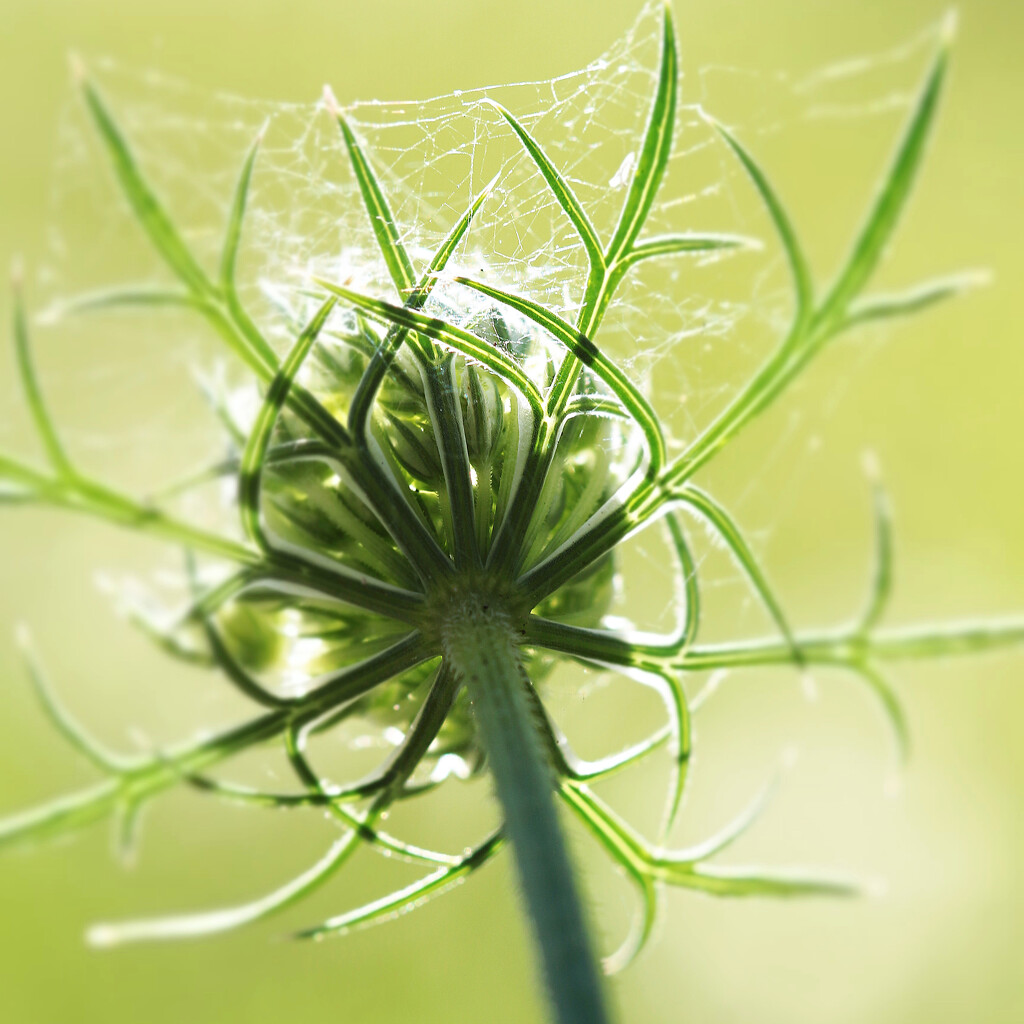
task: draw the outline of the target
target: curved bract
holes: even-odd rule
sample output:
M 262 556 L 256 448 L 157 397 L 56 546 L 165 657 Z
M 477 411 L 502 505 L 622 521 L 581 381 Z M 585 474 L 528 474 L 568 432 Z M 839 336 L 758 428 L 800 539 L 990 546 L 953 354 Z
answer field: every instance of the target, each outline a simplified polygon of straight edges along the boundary
M 513 133 L 577 235 L 588 268 L 575 322 L 499 284 L 461 277 L 437 287 L 489 193 L 478 195 L 428 261 L 411 256 L 372 163 L 343 113 L 328 105 L 391 279 L 366 295 L 347 282 L 310 280 L 318 308 L 282 360 L 243 307 L 233 280 L 260 138 L 245 156 L 216 275 L 203 266 L 149 184 L 104 99 L 85 76 L 80 83 L 100 139 L 141 228 L 179 284 L 167 293 L 130 288 L 80 303 L 82 309 L 127 303 L 193 309 L 250 369 L 263 403 L 248 435 L 229 424 L 230 455 L 194 481 L 236 475 L 239 537 L 208 532 L 106 486 L 79 470 L 63 445 L 35 374 L 20 293 L 13 332 L 25 395 L 48 460 L 44 467 L 0 455 L 0 501 L 39 502 L 93 515 L 179 545 L 188 557 L 193 603 L 168 630 L 139 622 L 169 654 L 212 667 L 262 709 L 251 721 L 193 744 L 127 760 L 101 749 L 62 711 L 33 655 L 29 672 L 55 725 L 105 776 L 95 787 L 0 823 L 0 845 L 57 834 L 115 815 L 129 823 L 140 806 L 176 785 L 249 806 L 326 808 L 347 830 L 317 863 L 278 890 L 245 906 L 169 919 L 100 926 L 90 934 L 100 944 L 210 934 L 244 925 L 290 906 L 330 878 L 362 844 L 424 864 L 422 880 L 303 932 L 311 937 L 340 932 L 422 902 L 488 862 L 506 841 L 500 830 L 460 853 L 425 850 L 380 829 L 387 808 L 457 776 L 481 775 L 490 763 L 476 717 L 447 653 L 454 617 L 468 606 L 496 609 L 514 632 L 557 795 L 636 885 L 645 907 L 634 943 L 612 962 L 621 967 L 651 933 L 657 887 L 669 885 L 725 896 L 818 896 L 854 892 L 847 880 L 714 865 L 714 858 L 755 820 L 753 809 L 710 841 L 685 852 L 642 837 L 594 792 L 592 784 L 669 744 L 675 753 L 668 820 L 679 810 L 691 748 L 688 673 L 769 665 L 840 667 L 862 679 L 889 716 L 902 748 L 907 727 L 883 668 L 891 660 L 976 652 L 1024 640 L 1024 622 L 957 624 L 896 632 L 883 629 L 892 548 L 884 493 L 878 492 L 878 566 L 867 610 L 847 627 L 811 635 L 793 625 L 731 514 L 690 479 L 786 388 L 831 338 L 863 322 L 910 313 L 960 290 L 954 278 L 916 288 L 903 299 L 865 295 L 880 256 L 892 236 L 920 165 L 945 73 L 948 39 L 944 38 L 865 223 L 831 286 L 820 293 L 790 215 L 752 153 L 725 126 L 717 128 L 765 203 L 792 273 L 795 302 L 791 326 L 770 357 L 709 427 L 672 459 L 651 399 L 601 347 L 601 325 L 625 276 L 645 260 L 740 248 L 747 240 L 723 233 L 644 234 L 671 152 L 677 97 L 677 56 L 671 13 L 665 10 L 657 86 L 613 237 L 603 240 L 569 181 L 514 114 L 502 107 L 492 130 Z M 544 707 L 544 681 L 560 659 L 616 670 L 655 687 L 665 700 L 667 723 L 647 740 L 597 762 L 581 762 Z M 700 641 L 700 577 L 680 512 L 692 512 L 725 542 L 778 629 L 767 639 L 708 645 Z M 616 582 L 616 550 L 629 536 L 664 525 L 676 557 L 679 630 L 667 637 L 632 631 L 608 619 Z M 401 739 L 378 772 L 346 782 L 324 779 L 307 749 L 307 739 L 347 721 Z M 296 775 L 294 790 L 261 792 L 210 774 L 246 749 L 280 743 Z M 216 566 L 229 566 L 214 587 L 202 582 Z

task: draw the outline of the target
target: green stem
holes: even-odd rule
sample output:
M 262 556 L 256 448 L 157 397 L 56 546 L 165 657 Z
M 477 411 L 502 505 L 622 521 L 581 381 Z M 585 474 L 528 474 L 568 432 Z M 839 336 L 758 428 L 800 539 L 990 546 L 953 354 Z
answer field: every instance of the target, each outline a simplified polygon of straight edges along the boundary
M 531 695 L 531 685 L 521 660 L 512 618 L 501 609 L 467 600 L 450 618 L 444 633 L 445 657 L 469 693 L 515 856 L 527 910 L 534 930 L 549 995 L 559 1024 L 607 1024 L 611 1019 L 577 883 L 554 803 L 555 775 L 544 746 Z

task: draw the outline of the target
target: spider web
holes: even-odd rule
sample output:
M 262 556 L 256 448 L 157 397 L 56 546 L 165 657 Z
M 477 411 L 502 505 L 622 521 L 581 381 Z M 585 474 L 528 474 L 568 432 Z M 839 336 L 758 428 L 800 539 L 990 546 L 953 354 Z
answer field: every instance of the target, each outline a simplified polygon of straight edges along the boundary
M 701 115 L 705 108 L 736 129 L 756 153 L 765 138 L 792 138 L 806 124 L 880 123 L 888 145 L 894 117 L 909 101 L 920 57 L 934 36 L 930 32 L 886 53 L 843 60 L 802 75 L 751 72 L 713 65 L 687 70 L 685 55 L 673 156 L 644 235 L 670 231 L 733 231 L 766 240 L 764 251 L 647 261 L 624 281 L 597 341 L 655 401 L 671 451 L 694 437 L 770 350 L 788 313 L 790 297 L 781 258 L 748 182 Z M 661 7 L 652 2 L 623 37 L 589 66 L 554 79 L 475 89 L 418 101 L 355 103 L 343 108 L 381 180 L 411 258 L 421 269 L 458 218 L 491 182 L 491 190 L 448 269 L 526 296 L 573 320 L 582 296 L 587 264 L 578 238 L 532 161 L 489 100 L 499 102 L 519 118 L 575 189 L 601 237 L 610 238 L 623 202 L 656 79 Z M 216 267 L 228 208 L 244 155 L 259 131 L 265 133 L 251 189 L 239 263 L 241 299 L 279 351 L 285 352 L 317 302 L 308 295 L 313 277 L 332 279 L 389 299 L 395 297 L 335 123 L 321 101 L 293 105 L 204 92 L 157 71 L 138 71 L 108 59 L 89 64 L 136 156 L 191 246 L 211 268 Z M 132 487 L 157 488 L 218 450 L 217 427 L 196 399 L 191 368 L 220 362 L 203 327 L 185 314 L 133 312 L 112 316 L 55 319 L 59 337 L 42 336 L 43 346 L 74 346 L 98 354 L 72 375 L 50 381 L 57 394 L 74 387 L 85 423 L 71 422 L 73 444 L 116 463 Z M 69 296 L 118 285 L 168 281 L 120 196 L 93 128 L 77 99 L 69 102 L 60 129 L 47 262 L 39 273 L 43 303 L 56 312 Z M 161 397 L 128 424 L 109 418 L 110 393 L 148 395 L 154 388 Z M 435 308 L 467 310 L 468 290 L 442 280 L 430 300 Z M 234 391 L 235 412 L 244 423 L 258 401 L 252 388 Z M 774 451 L 796 442 L 796 421 Z M 210 518 L 211 509 L 195 502 L 189 511 Z M 231 365 L 213 374 L 240 381 Z M 738 579 L 726 564 L 724 583 Z
M 492 179 L 495 184 L 449 269 L 485 279 L 547 305 L 571 321 L 581 299 L 587 265 L 578 238 L 526 152 L 488 100 L 500 101 L 536 137 L 576 191 L 602 237 L 611 236 L 624 197 L 656 77 L 660 5 L 648 4 L 627 34 L 587 67 L 552 80 L 474 89 L 420 101 L 354 103 L 344 108 L 383 183 L 410 256 L 422 266 L 459 217 Z M 294 324 L 312 305 L 304 295 L 315 275 L 395 298 L 334 122 L 322 103 L 286 104 L 202 92 L 158 72 L 138 72 L 108 59 L 89 63 L 137 157 L 194 249 L 215 267 L 226 214 L 243 157 L 262 125 L 266 129 L 250 196 L 240 264 L 242 298 L 281 351 L 294 339 Z M 669 435 L 680 443 L 692 438 L 771 342 L 789 304 L 771 240 L 765 254 L 709 255 L 646 264 L 627 280 L 601 331 L 600 344 L 641 385 L 657 370 Z M 645 231 L 738 231 L 768 237 L 743 177 L 700 114 L 705 108 L 744 134 L 750 144 L 807 120 L 868 120 L 906 107 L 915 63 L 931 34 L 882 55 L 841 61 L 804 76 L 754 74 L 710 65 L 684 74 L 671 166 Z M 60 131 L 48 262 L 41 271 L 42 293 L 53 305 L 82 290 L 160 279 L 161 269 L 119 197 L 91 125 L 75 101 L 67 111 Z M 162 356 L 178 362 L 196 358 L 201 350 L 181 340 Z M 465 294 L 442 282 L 433 301 L 466 303 Z M 739 82 L 744 109 L 727 109 Z

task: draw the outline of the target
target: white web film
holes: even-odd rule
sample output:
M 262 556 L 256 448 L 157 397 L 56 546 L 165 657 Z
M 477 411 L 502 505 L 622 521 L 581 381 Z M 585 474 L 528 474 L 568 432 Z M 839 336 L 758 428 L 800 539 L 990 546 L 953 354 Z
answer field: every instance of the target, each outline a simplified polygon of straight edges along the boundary
M 586 267 L 582 245 L 529 157 L 488 99 L 499 101 L 536 137 L 576 191 L 602 238 L 610 237 L 621 207 L 655 83 L 660 24 L 658 5 L 649 5 L 624 37 L 585 69 L 548 81 L 483 88 L 421 101 L 342 105 L 375 166 L 412 259 L 422 267 L 458 218 L 492 178 L 497 180 L 448 271 L 476 276 L 545 304 L 571 321 L 581 300 Z M 714 231 L 747 234 L 766 245 L 763 253 L 709 254 L 646 262 L 626 279 L 600 333 L 599 344 L 642 386 L 658 368 L 652 393 L 674 448 L 692 439 L 768 350 L 787 314 L 790 299 L 777 245 L 743 174 L 699 113 L 705 108 L 734 128 L 756 153 L 760 137 L 793 131 L 803 120 L 861 121 L 907 107 L 925 38 L 883 55 L 832 64 L 810 75 L 752 74 L 729 68 L 687 67 L 684 25 L 681 100 L 671 165 L 644 232 Z M 344 281 L 389 299 L 395 299 L 337 128 L 321 102 L 286 104 L 201 93 L 178 81 L 98 59 L 89 65 L 140 163 L 192 247 L 215 269 L 228 207 L 244 155 L 263 124 L 267 126 L 251 189 L 239 265 L 242 299 L 281 351 L 294 339 L 294 323 L 312 304 L 304 295 L 315 276 Z M 52 307 L 83 291 L 170 280 L 122 201 L 92 127 L 75 99 L 61 128 L 48 261 L 41 274 L 43 303 Z M 177 364 L 206 355 L 195 343 L 202 330 L 195 325 L 180 343 L 146 355 L 155 379 L 170 361 Z M 140 423 L 108 437 L 111 444 L 131 447 Z M 177 314 L 128 314 L 149 329 Z M 435 291 L 440 305 L 456 286 L 442 282 Z

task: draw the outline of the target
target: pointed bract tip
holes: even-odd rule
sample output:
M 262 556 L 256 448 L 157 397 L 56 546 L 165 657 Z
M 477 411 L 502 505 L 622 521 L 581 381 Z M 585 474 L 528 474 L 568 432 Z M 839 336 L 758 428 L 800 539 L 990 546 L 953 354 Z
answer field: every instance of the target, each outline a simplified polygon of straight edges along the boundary
M 482 190 L 481 195 L 485 196 L 490 194 L 490 193 L 497 185 L 502 175 L 500 171 L 493 176 L 493 177 L 484 187 Z
M 717 118 L 701 105 L 696 106 L 696 114 L 709 126 L 717 130 L 722 130 L 724 126 L 721 123 Z
M 958 31 L 959 25 L 959 12 L 957 8 L 950 8 L 944 16 L 940 26 L 940 41 L 943 47 L 947 49 L 951 46 L 954 41 Z
M 138 855 L 134 849 L 118 849 L 115 854 L 118 866 L 125 871 L 133 871 L 138 865 Z
M 68 65 L 72 83 L 75 87 L 81 87 L 86 80 L 87 74 L 86 66 L 80 56 L 74 51 L 68 52 Z
M 995 272 L 990 268 L 979 268 L 973 270 L 967 271 L 960 275 L 961 289 L 965 291 L 980 288 L 988 287 L 994 284 L 995 280 Z
M 258 146 L 262 144 L 270 125 L 271 117 L 268 115 L 261 125 L 257 133 L 255 140 L 255 144 Z
M 110 926 L 101 924 L 92 926 L 86 929 L 84 937 L 86 945 L 95 949 L 109 949 L 118 944 L 118 938 L 116 930 Z
M 27 655 L 31 649 L 31 634 L 27 623 L 23 621 L 19 621 L 15 624 L 14 631 L 14 637 L 16 645 L 23 655 Z
M 730 669 L 725 668 L 720 668 L 713 671 L 707 680 L 704 687 L 703 692 L 709 695 L 713 694 L 722 684 L 728 678 Z
M 861 463 L 862 471 L 870 484 L 878 484 L 881 480 L 881 468 L 880 461 L 876 453 L 873 449 L 867 448 L 861 454 Z
M 337 117 L 339 114 L 339 106 L 336 98 L 329 84 L 325 84 L 323 88 L 322 99 L 325 107 L 331 115 Z
M 873 878 L 865 881 L 860 887 L 861 894 L 867 898 L 874 899 L 879 899 L 885 897 L 888 892 L 888 884 L 883 878 Z
M 132 870 L 138 866 L 138 852 L 135 844 L 131 839 L 128 839 L 114 843 L 114 855 L 120 867 L 125 870 Z
M 512 121 L 512 116 L 505 106 L 498 101 L 488 96 L 486 96 L 478 100 L 470 101 L 470 105 L 476 103 L 490 108 L 498 113 L 507 121 Z
M 46 327 L 51 326 L 59 322 L 65 314 L 65 308 L 59 301 L 55 301 L 36 314 L 33 321 L 38 325 Z
M 905 792 L 906 787 L 905 778 L 902 769 L 890 775 L 885 781 L 883 785 L 883 793 L 886 799 L 894 800 L 902 798 Z
M 801 687 L 806 700 L 813 702 L 817 701 L 818 697 L 818 689 L 816 680 L 810 669 L 805 669 L 800 676 Z

